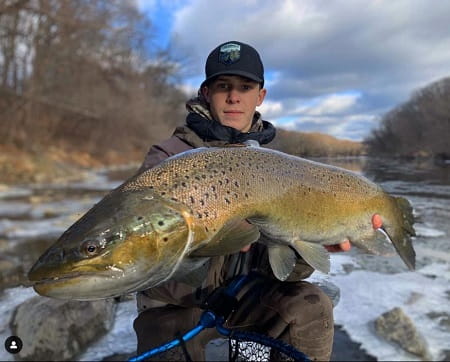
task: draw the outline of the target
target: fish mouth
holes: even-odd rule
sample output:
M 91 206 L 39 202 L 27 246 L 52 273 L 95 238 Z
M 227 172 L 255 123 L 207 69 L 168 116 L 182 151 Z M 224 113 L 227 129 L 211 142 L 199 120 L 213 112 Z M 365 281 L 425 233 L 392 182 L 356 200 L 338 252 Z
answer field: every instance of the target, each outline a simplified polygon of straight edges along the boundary
M 108 275 L 101 273 L 96 273 L 92 272 L 88 273 L 77 272 L 62 276 L 57 276 L 45 278 L 38 280 L 31 280 L 30 278 L 30 285 L 33 286 L 46 285 L 62 283 L 75 279 L 82 278 L 87 278 L 95 276 L 95 277 L 106 278 L 110 278 L 111 276 L 109 273 Z

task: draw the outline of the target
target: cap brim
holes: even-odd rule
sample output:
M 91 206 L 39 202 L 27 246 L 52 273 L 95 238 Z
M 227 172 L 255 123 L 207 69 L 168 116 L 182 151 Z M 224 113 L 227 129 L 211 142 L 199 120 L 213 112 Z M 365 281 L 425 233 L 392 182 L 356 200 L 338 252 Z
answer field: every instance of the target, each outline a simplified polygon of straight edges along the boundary
M 212 79 L 221 75 L 235 75 L 244 77 L 259 83 L 263 83 L 262 79 L 254 75 L 254 74 L 243 71 L 234 70 L 231 70 L 227 71 L 222 71 L 215 73 L 214 74 L 210 76 L 202 82 L 201 87 L 203 87 L 206 83 Z

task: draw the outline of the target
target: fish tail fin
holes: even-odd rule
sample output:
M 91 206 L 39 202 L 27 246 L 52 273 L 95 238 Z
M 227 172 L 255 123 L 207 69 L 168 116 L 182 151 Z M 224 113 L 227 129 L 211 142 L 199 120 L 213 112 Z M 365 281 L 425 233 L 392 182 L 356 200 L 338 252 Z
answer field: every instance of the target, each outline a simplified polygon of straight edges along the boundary
M 416 235 L 415 231 L 413 227 L 414 222 L 413 209 L 411 205 L 407 199 L 400 197 L 395 197 L 394 199 L 397 206 L 400 211 L 402 219 L 401 229 L 398 236 L 392 239 L 394 246 L 402 259 L 408 267 L 411 270 L 415 269 L 415 252 L 413 248 L 411 237 Z
M 409 235 L 414 236 L 416 235 L 415 231 L 413 227 L 414 222 L 413 209 L 410 203 L 406 198 L 400 197 L 394 197 L 395 201 L 397 205 L 401 212 L 403 220 L 403 224 L 402 226 L 403 228 Z

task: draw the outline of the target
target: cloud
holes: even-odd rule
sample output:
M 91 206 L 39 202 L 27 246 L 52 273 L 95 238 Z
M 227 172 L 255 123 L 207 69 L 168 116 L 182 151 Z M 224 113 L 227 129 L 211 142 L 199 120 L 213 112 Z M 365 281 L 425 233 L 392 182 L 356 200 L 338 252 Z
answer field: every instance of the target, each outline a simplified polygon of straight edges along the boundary
M 175 13 L 172 31 L 173 45 L 191 60 L 185 70 L 186 75 L 192 77 L 203 75 L 204 61 L 211 50 L 220 43 L 230 40 L 239 40 L 253 45 L 261 54 L 267 72 L 271 74 L 266 110 L 274 117 L 285 117 L 297 114 L 305 106 L 309 116 L 327 115 L 327 122 L 321 122 L 320 130 L 337 135 L 342 133 L 342 118 L 346 118 L 344 130 L 353 135 L 367 133 L 377 123 L 357 116 L 363 114 L 373 119 L 407 99 L 414 90 L 450 74 L 450 29 L 448 25 L 449 1 L 407 0 L 390 1 L 386 0 L 304 0 L 300 1 L 288 0 L 279 1 L 259 0 L 230 0 L 226 2 L 213 2 L 206 0 L 193 0 Z M 358 124 L 358 132 L 350 131 L 351 122 L 366 122 L 366 130 Z M 300 129 L 309 123 L 297 123 Z
M 332 94 L 322 98 L 318 100 L 318 102 L 312 106 L 306 107 L 302 107 L 300 110 L 303 114 L 313 116 L 320 116 L 327 115 L 340 114 L 344 113 L 354 106 L 357 101 L 358 95 L 354 94 Z

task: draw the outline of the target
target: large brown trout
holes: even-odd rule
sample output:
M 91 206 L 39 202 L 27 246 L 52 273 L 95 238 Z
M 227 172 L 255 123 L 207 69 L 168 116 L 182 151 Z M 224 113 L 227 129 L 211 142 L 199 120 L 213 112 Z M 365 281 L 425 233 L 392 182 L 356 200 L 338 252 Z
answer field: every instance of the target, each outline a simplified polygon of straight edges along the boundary
M 310 161 L 276 151 L 257 147 L 200 148 L 171 157 L 155 167 L 131 178 L 106 196 L 65 232 L 38 260 L 28 274 L 38 294 L 59 298 L 70 298 L 83 300 L 109 297 L 153 287 L 169 279 L 179 280 L 193 274 L 209 257 L 234 253 L 263 237 L 268 248 L 270 264 L 276 277 L 283 281 L 289 276 L 299 255 L 316 269 L 326 273 L 330 267 L 329 255 L 323 245 L 335 244 L 345 240 L 371 254 L 390 255 L 394 249 L 411 270 L 415 265 L 415 255 L 410 236 L 414 234 L 411 208 L 407 200 L 391 196 L 366 178 L 346 170 Z

